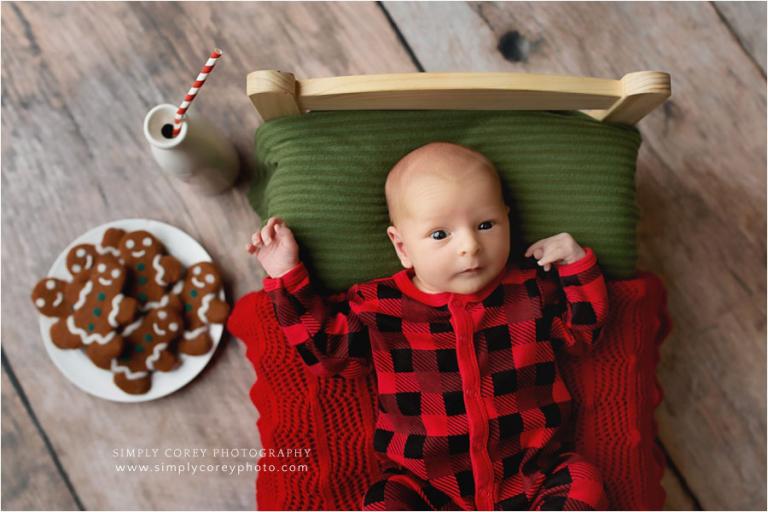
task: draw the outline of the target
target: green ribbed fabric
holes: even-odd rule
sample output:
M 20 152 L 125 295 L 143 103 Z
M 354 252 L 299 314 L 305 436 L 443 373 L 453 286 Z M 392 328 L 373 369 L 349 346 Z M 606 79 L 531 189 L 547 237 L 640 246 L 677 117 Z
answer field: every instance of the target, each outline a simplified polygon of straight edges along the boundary
M 302 260 L 308 265 L 316 282 L 326 291 L 341 291 L 354 283 L 392 274 L 401 268 L 385 232 L 389 222 L 383 188 L 388 170 L 406 153 L 433 140 L 459 143 L 483 153 L 498 167 L 512 208 L 513 239 L 517 255 L 531 242 L 561 232 L 570 232 L 578 242 L 593 247 L 608 278 L 629 278 L 635 273 L 636 257 L 635 229 L 637 218 L 634 177 L 641 136 L 634 127 L 601 123 L 579 112 L 517 111 L 352 111 L 318 112 L 275 119 L 262 125 L 256 132 L 257 173 L 248 197 L 263 220 L 276 214 L 286 220 L 302 247 Z

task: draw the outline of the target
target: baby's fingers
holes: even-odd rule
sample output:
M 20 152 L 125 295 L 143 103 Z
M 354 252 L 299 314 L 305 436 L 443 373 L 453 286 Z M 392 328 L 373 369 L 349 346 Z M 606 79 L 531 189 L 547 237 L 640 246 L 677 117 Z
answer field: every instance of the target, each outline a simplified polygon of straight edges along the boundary
M 545 271 L 549 271 L 551 267 L 552 262 L 547 259 L 543 258 L 539 260 L 538 259 L 537 265 L 542 266 Z
M 546 251 L 551 242 L 549 238 L 538 240 L 538 241 L 534 243 L 526 250 L 525 257 L 529 257 L 532 256 L 537 259 L 541 257 Z
M 535 243 L 528 248 L 525 253 L 525 257 L 531 257 L 534 253 L 535 249 L 537 248 L 539 244 L 537 243 Z
M 250 242 L 245 246 L 248 253 L 253 254 L 259 250 L 263 245 L 260 232 L 258 231 L 252 234 Z
M 538 261 L 538 265 L 543 266 L 545 271 L 549 271 L 551 264 L 563 259 L 562 251 L 560 248 L 551 246 L 542 257 Z
M 274 235 L 274 228 L 279 219 L 272 217 L 268 221 L 261 231 L 261 237 L 265 246 L 268 246 L 272 243 Z

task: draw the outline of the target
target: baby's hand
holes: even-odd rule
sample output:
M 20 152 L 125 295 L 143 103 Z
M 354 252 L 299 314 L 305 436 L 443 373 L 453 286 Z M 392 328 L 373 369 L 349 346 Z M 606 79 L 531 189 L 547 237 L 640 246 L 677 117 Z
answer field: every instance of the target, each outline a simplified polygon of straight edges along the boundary
M 286 273 L 299 263 L 298 252 L 298 246 L 292 232 L 285 224 L 283 220 L 276 217 L 271 217 L 263 228 L 252 235 L 250 243 L 246 245 L 246 249 L 250 254 L 255 254 L 264 269 L 270 277 L 275 278 L 279 277 Z
M 573 238 L 569 233 L 561 233 L 560 234 L 537 241 L 528 248 L 525 254 L 525 258 L 532 256 L 538 260 L 538 265 L 543 266 L 545 271 L 549 271 L 552 263 L 563 264 L 567 264 L 575 262 L 583 258 L 586 254 L 584 250 Z

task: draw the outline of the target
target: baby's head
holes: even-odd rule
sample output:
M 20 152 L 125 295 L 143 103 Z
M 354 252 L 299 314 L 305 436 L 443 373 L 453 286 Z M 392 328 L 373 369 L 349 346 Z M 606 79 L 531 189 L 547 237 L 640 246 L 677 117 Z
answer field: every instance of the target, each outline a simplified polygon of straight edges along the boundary
M 499 177 L 492 163 L 481 154 L 459 145 L 436 141 L 421 147 L 407 154 L 391 169 L 387 178 L 385 189 L 391 224 L 386 231 L 404 268 L 414 268 L 414 284 L 423 291 L 430 293 L 447 292 L 468 294 L 477 292 L 491 282 L 505 267 L 510 252 L 509 209 L 504 201 Z

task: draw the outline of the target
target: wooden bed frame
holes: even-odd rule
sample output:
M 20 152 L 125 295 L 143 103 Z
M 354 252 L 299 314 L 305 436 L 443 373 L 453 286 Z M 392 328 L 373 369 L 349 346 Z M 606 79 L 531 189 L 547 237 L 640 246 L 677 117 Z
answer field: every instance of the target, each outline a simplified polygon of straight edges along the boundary
M 293 74 L 275 70 L 258 70 L 247 75 L 247 94 L 264 121 L 314 110 L 579 110 L 600 121 L 633 125 L 665 101 L 671 94 L 670 74 L 657 71 L 643 71 L 626 74 L 619 80 L 575 76 L 515 73 L 408 73 L 349 76 L 296 80 Z

